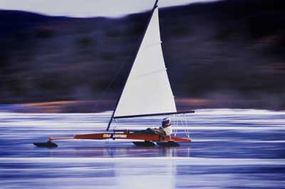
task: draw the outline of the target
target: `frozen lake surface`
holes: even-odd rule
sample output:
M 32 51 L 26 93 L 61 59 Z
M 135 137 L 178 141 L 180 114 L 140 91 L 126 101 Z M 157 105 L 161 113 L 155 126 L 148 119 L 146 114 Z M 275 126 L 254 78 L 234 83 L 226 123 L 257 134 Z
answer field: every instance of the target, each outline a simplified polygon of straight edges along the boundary
M 213 109 L 211 110 L 197 110 L 195 114 L 173 117 L 173 122 L 178 135 L 184 135 L 184 130 L 189 129 L 193 143 L 174 148 L 163 148 L 159 147 L 143 148 L 136 147 L 127 142 L 109 141 L 58 141 L 59 148 L 50 149 L 33 147 L 32 142 L 46 141 L 47 136 L 71 136 L 75 134 L 91 133 L 96 131 L 105 129 L 110 113 L 74 114 L 33 114 L 0 112 L 0 189 L 13 188 L 39 188 L 43 189 L 50 188 L 56 189 L 63 188 L 98 188 L 103 189 L 116 188 L 120 189 L 161 188 L 165 189 L 178 188 L 253 188 L 276 189 L 285 188 L 285 112 L 280 112 L 261 110 L 247 110 Z M 117 129 L 143 129 L 147 127 L 155 127 L 160 124 L 161 117 L 150 117 L 146 118 L 123 120 L 112 125 Z

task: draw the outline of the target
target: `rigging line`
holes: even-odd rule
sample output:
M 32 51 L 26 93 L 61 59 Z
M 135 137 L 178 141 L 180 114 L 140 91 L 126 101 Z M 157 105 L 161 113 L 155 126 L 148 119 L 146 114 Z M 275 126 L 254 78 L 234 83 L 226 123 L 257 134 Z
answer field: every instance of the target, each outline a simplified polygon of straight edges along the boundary
M 115 113 L 120 100 L 124 89 L 128 80 L 130 72 L 132 69 L 134 65 L 134 62 L 138 54 L 138 50 L 137 52 L 132 65 L 129 71 L 129 73 L 127 79 L 125 81 L 124 86 L 117 100 L 115 108 L 112 113 L 111 117 L 108 123 L 106 130 L 108 131 L 112 123 L 112 121 L 114 118 Z M 138 49 L 139 50 L 142 45 L 143 40 L 148 28 L 153 15 L 155 10 L 158 6 L 157 7 L 158 1 L 159 0 L 156 0 L 154 5 L 151 11 L 151 14 L 148 20 L 148 23 L 142 36 L 141 39 Z
M 98 97 L 94 106 L 94 109 L 96 110 L 100 109 L 98 108 L 100 107 L 98 102 L 104 100 L 106 98 L 107 94 L 108 91 L 110 90 L 114 83 L 122 72 L 123 72 L 123 69 L 127 63 L 127 61 L 123 61 L 122 65 L 121 63 L 120 65 L 116 72 L 114 77 L 112 77 L 112 79 L 108 84 L 103 90 L 99 96 Z M 124 58 L 127 59 L 127 57 Z
M 185 120 L 185 116 L 181 116 L 181 120 L 182 128 L 185 128 L 183 129 L 185 134 L 187 135 L 186 127 Z
M 134 50 L 129 51 L 127 55 L 124 56 L 123 61 L 119 61 L 122 62 L 116 70 L 114 77 L 113 76 L 109 83 L 108 84 L 103 90 L 103 92 L 99 95 L 98 100 L 100 100 L 104 99 L 107 95 L 107 91 L 112 88 L 115 82 L 119 77 L 119 75 L 123 73 L 124 68 L 126 67 L 129 62 L 129 61 L 126 60 L 133 56 L 132 55 L 135 51 L 136 53 L 136 49 Z M 95 109 L 97 109 L 99 105 L 97 103 L 95 106 Z
M 174 125 L 180 126 L 179 125 L 178 121 L 179 115 L 174 114 Z M 174 129 L 174 136 L 176 136 L 178 131 L 177 129 Z M 175 128 L 175 127 L 174 126 L 174 128 Z
M 129 54 L 130 56 L 125 56 L 124 61 L 121 61 L 124 63 L 120 64 L 120 65 L 115 74 L 115 75 L 105 88 L 104 88 L 102 93 L 101 94 L 100 96 L 99 94 L 98 100 L 102 100 L 105 96 L 106 97 L 107 92 L 112 86 L 117 79 L 122 72 L 123 74 L 123 68 L 127 65 L 127 61 L 125 61 L 129 58 L 127 57 L 131 57 L 131 56 L 133 53 L 134 52 L 129 52 Z M 154 7 L 152 11 L 153 11 L 155 7 L 157 7 L 158 0 L 156 0 Z M 95 104 L 95 110 L 100 106 L 97 104 Z M 134 50 L 135 53 L 138 50 Z M 160 44 L 163 42 L 158 43 Z
M 185 127 L 185 132 L 187 137 L 190 138 L 190 131 L 188 126 L 189 126 L 188 120 L 187 116 L 184 116 L 183 119 L 184 119 Z
M 167 64 L 165 62 L 166 72 L 167 72 L 169 78 L 175 78 L 175 73 L 174 72 L 168 69 L 167 70 L 168 67 Z M 168 79 L 171 80 L 171 79 Z M 174 80 L 172 79 L 172 80 Z
M 103 91 L 104 91 L 102 95 L 101 96 L 102 99 L 104 96 L 114 83 L 117 79 L 119 76 L 123 71 L 122 71 L 125 66 L 127 61 L 122 61 L 125 63 L 120 64 L 119 68 L 117 69 L 115 70 L 117 70 L 114 77 L 112 77 L 112 79 L 109 83 L 105 88 Z M 127 59 L 126 56 L 125 58 Z
M 183 116 L 182 119 L 183 125 L 185 129 L 185 131 L 184 131 L 187 137 L 187 126 L 185 116 Z

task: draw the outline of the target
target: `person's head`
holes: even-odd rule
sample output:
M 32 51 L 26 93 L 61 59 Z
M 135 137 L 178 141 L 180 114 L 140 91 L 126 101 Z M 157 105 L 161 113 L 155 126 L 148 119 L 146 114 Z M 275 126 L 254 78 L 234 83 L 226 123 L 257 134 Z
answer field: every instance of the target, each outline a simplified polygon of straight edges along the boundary
M 162 127 L 165 128 L 171 126 L 171 122 L 170 118 L 164 118 L 162 121 Z

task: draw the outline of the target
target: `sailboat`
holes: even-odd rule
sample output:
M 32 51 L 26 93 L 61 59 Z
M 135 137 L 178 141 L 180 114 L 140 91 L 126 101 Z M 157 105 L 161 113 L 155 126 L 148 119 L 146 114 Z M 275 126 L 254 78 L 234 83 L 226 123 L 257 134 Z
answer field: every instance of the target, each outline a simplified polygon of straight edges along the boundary
M 51 141 L 55 140 L 70 139 L 88 139 L 97 140 L 114 139 L 118 140 L 121 139 L 135 141 L 134 144 L 139 145 L 154 145 L 154 143 L 162 144 L 166 143 L 176 145 L 180 142 L 191 142 L 191 138 L 184 138 L 173 136 L 162 136 L 155 134 L 139 133 L 134 130 L 110 130 L 110 126 L 114 120 L 124 118 L 133 118 L 147 116 L 154 116 L 176 114 L 194 113 L 193 109 L 189 111 L 178 112 L 176 106 L 174 97 L 169 80 L 163 56 L 160 33 L 159 23 L 158 0 L 156 0 L 146 29 L 131 69 L 115 108 L 104 132 L 88 134 L 80 134 L 76 135 L 71 138 L 63 138 L 49 137 L 48 143 L 33 143 L 37 146 L 41 146 L 56 147 L 57 145 Z

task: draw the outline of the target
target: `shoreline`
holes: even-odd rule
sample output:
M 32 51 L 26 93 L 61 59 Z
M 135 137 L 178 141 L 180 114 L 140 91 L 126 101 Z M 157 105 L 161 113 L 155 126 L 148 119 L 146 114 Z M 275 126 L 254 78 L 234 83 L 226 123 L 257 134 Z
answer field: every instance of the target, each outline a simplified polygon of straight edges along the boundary
M 62 100 L 60 101 L 54 101 L 38 102 L 28 103 L 6 104 L 0 104 L 0 111 L 14 112 L 27 113 L 95 113 L 100 112 L 109 111 L 113 109 L 115 105 L 115 100 Z M 281 110 L 285 110 L 285 108 L 268 106 L 265 102 L 261 102 L 257 100 L 234 100 L 219 99 L 193 98 L 180 98 L 176 99 L 177 109 L 181 111 L 185 110 L 206 109 L 224 108 L 237 109 L 250 109 L 273 110 L 279 111 Z

